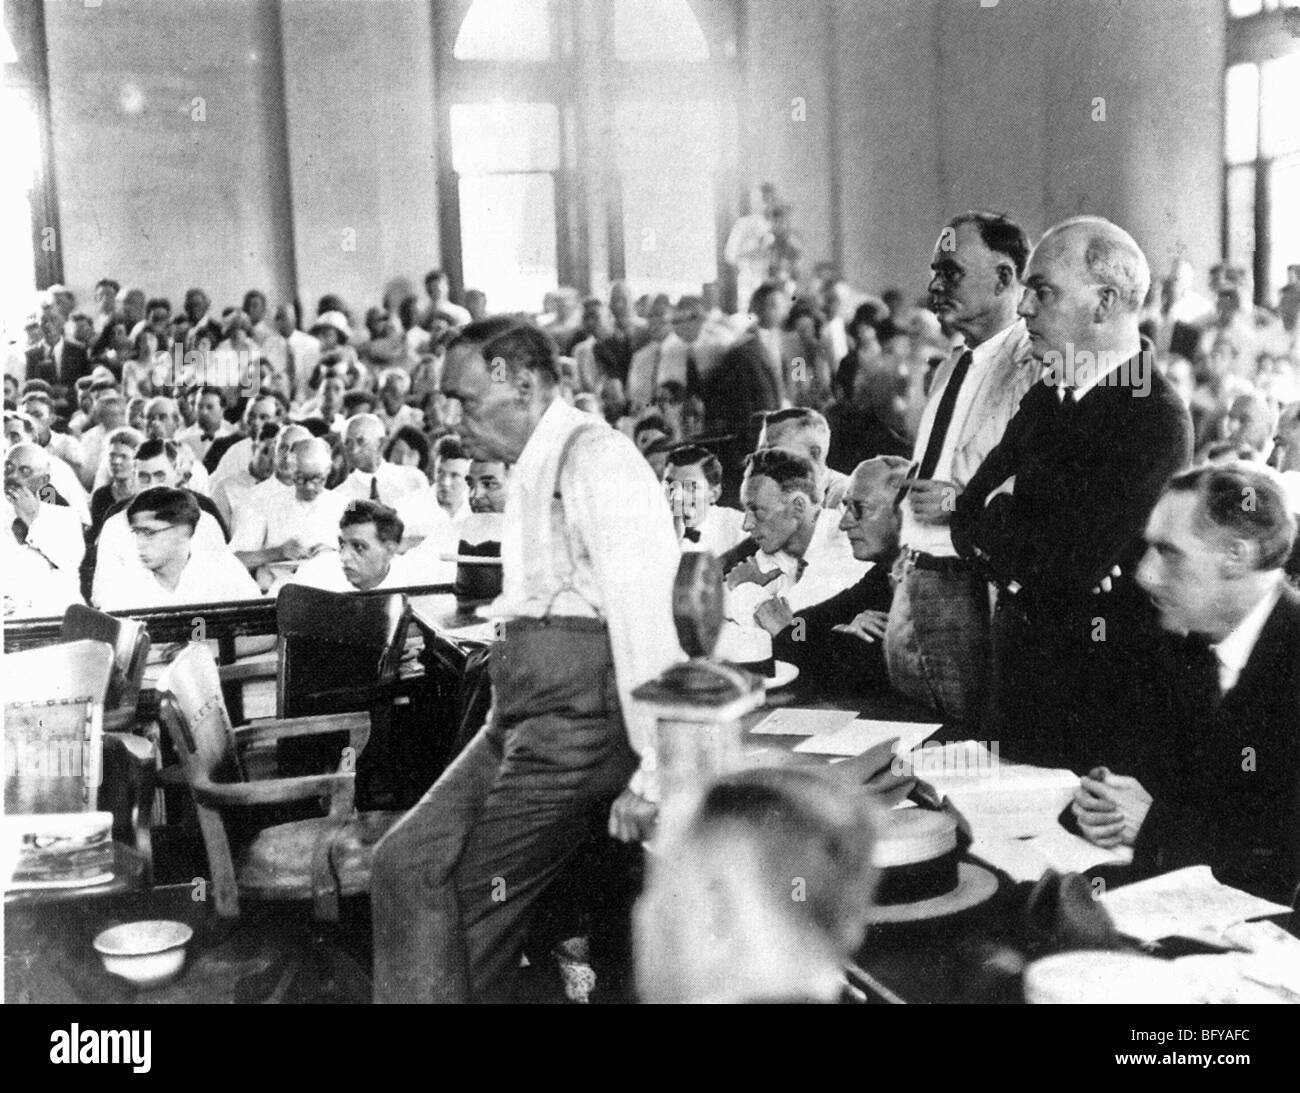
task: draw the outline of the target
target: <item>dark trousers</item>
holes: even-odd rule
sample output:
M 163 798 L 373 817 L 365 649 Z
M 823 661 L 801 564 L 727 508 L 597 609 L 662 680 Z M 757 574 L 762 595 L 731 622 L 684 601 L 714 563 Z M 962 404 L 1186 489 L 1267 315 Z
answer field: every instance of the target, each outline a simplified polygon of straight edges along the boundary
M 488 723 L 418 803 L 381 842 L 374 857 L 372 884 L 376 1002 L 501 1001 L 511 996 L 519 958 L 536 902 L 584 842 L 604 829 L 610 802 L 625 786 L 637 766 L 621 717 L 608 638 L 603 622 L 591 618 L 510 621 L 492 653 L 493 707 Z

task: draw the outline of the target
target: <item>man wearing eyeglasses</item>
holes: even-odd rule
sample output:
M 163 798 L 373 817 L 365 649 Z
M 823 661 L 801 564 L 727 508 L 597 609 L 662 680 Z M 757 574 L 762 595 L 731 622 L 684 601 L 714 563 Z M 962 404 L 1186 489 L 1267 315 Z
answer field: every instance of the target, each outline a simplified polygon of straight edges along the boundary
M 194 536 L 203 514 L 192 491 L 164 486 L 146 489 L 132 499 L 125 511 L 140 566 L 105 590 L 99 605 L 106 610 L 133 609 L 256 599 L 261 593 L 256 584 L 230 551 L 197 551 Z
M 241 520 L 232 548 L 239 559 L 257 578 L 259 586 L 268 590 L 279 586 L 294 572 L 300 562 L 335 546 L 339 524 L 349 498 L 335 491 L 325 490 L 325 483 L 332 466 L 330 449 L 322 439 L 300 440 L 294 447 L 293 495 L 275 506 L 257 506 L 250 509 L 247 520 Z
M 882 456 L 861 463 L 849 478 L 838 527 L 846 534 L 856 560 L 871 566 L 856 584 L 821 602 L 795 612 L 787 599 L 778 595 L 760 603 L 753 619 L 773 636 L 773 657 L 799 666 L 799 692 L 819 697 L 848 692 L 856 695 L 888 688 L 883 649 L 886 622 L 894 592 L 889 574 L 897 554 L 900 518 L 895 499 L 908 468 L 908 461 L 896 456 Z
M 75 575 L 83 555 L 85 546 L 80 519 L 50 485 L 50 456 L 45 449 L 34 443 L 21 443 L 10 448 L 6 454 L 4 466 L 5 526 L 11 530 L 15 542 L 41 554 L 52 568 Z
M 83 569 L 83 587 L 90 586 L 91 603 L 101 607 L 109 600 L 120 603 L 114 591 L 120 582 L 137 583 L 143 571 L 130 531 L 128 516 L 129 500 L 123 500 L 110 510 L 93 550 L 88 550 Z M 138 487 L 141 491 L 156 487 L 181 488 L 179 462 L 181 453 L 175 441 L 149 438 L 137 448 L 135 461 Z M 219 513 L 211 499 L 188 490 L 200 510 L 194 537 L 194 550 L 202 555 L 227 553 L 227 532 Z

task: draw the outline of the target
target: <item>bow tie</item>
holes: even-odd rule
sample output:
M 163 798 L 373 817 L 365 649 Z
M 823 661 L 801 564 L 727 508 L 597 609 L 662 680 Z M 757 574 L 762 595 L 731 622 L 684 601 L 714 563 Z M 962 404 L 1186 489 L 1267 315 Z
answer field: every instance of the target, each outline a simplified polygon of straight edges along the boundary
M 685 528 L 683 531 L 683 537 L 687 540 L 697 544 L 701 539 L 701 533 L 699 529 L 695 528 Z

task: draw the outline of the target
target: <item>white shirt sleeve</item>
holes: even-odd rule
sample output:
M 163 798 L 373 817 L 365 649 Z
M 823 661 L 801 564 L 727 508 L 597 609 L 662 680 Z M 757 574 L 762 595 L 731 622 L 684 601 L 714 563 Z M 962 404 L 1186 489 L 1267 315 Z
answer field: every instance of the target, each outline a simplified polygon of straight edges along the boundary
M 606 430 L 592 430 L 576 441 L 561 473 L 561 489 L 565 500 L 566 520 L 590 558 L 611 643 L 618 690 L 631 747 L 641 756 L 643 772 L 655 770 L 655 720 L 653 714 L 632 698 L 632 691 L 683 658 L 672 618 L 672 588 L 681 556 L 668 507 L 651 469 L 625 438 Z
M 84 555 L 85 545 L 80 522 L 70 508 L 40 503 L 37 515 L 28 529 L 27 545 L 34 548 L 44 555 L 57 570 L 76 573 Z

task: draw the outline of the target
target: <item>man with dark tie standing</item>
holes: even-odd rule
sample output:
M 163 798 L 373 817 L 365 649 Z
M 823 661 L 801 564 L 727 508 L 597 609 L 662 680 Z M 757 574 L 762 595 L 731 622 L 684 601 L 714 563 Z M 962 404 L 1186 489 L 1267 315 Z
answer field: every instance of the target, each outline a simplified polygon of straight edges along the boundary
M 1033 354 L 1045 367 L 1043 378 L 1028 391 L 1002 439 L 958 497 L 951 527 L 954 546 L 1000 587 L 992 629 L 992 670 L 986 729 L 1008 759 L 1087 769 L 1112 747 L 1100 738 L 1113 688 L 1133 664 L 1132 651 L 1148 643 L 1155 628 L 1149 605 L 1131 579 L 1142 550 L 1141 532 L 1166 480 L 1190 459 L 1192 432 L 1188 412 L 1142 345 L 1137 323 L 1151 278 L 1145 256 L 1129 234 L 1101 217 L 1075 217 L 1047 231 L 1030 256 L 1019 314 L 1025 319 Z
M 932 310 L 963 335 L 964 345 L 939 367 L 919 427 L 913 454 L 914 474 L 901 507 L 900 555 L 896 564 L 897 584 L 886 633 L 885 654 L 891 683 L 897 690 L 953 721 L 976 723 L 982 714 L 988 667 L 990 604 L 987 582 L 954 548 L 950 528 L 956 497 L 1003 435 L 1024 394 L 1037 379 L 1040 371 L 1030 352 L 1029 337 L 1016 311 L 1030 243 L 1019 225 L 1002 215 L 969 211 L 950 220 L 938 237 L 931 264 L 930 301 Z

